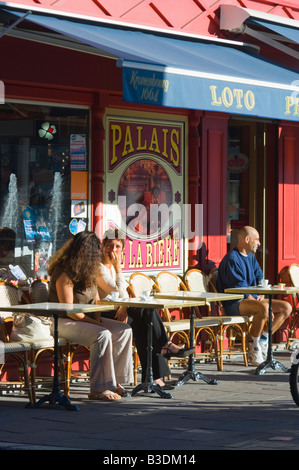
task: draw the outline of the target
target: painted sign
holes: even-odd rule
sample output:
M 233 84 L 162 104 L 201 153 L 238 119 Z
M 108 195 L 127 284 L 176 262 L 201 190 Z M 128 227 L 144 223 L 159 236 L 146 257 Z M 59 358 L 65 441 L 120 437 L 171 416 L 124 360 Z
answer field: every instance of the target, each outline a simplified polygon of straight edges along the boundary
M 147 119 L 119 118 L 107 116 L 106 129 L 106 173 L 104 216 L 104 229 L 115 227 L 122 230 L 126 235 L 126 241 L 123 262 L 123 269 L 128 272 L 140 270 L 156 272 L 165 269 L 183 271 L 183 249 L 182 234 L 184 191 L 184 143 L 185 139 L 183 122 L 156 121 Z
M 124 99 L 131 102 L 181 108 L 211 110 L 259 117 L 293 120 L 299 122 L 299 93 L 298 80 L 295 74 L 282 68 L 271 65 L 267 75 L 260 80 L 249 77 L 232 77 L 219 74 L 218 76 L 198 71 L 186 72 L 177 70 L 175 74 L 170 71 L 171 67 L 165 68 L 152 65 L 152 70 L 137 68 L 129 62 L 123 65 L 122 71 Z M 262 65 L 261 70 L 268 64 L 263 61 L 255 66 Z

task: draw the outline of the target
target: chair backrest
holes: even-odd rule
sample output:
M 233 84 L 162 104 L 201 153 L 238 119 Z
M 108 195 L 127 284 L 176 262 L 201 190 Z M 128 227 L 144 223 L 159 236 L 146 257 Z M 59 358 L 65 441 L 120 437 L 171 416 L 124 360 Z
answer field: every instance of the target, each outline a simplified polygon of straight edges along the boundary
M 212 291 L 217 292 L 217 288 L 216 286 L 218 275 L 218 270 L 219 269 L 215 268 L 210 272 L 210 276 L 209 274 L 210 281 L 209 284 L 212 290 Z
M 47 302 L 48 300 L 48 292 L 49 284 L 47 280 L 38 279 L 34 281 L 33 282 L 30 287 L 30 292 L 31 298 L 33 303 Z
M 0 285 L 0 305 L 3 307 L 8 307 L 14 305 L 16 305 L 20 303 L 22 294 L 21 290 L 17 287 L 13 285 L 6 282 L 1 282 Z M 9 316 L 11 318 L 12 314 L 9 310 L 6 312 L 0 312 L 0 317 L 5 318 Z
M 181 279 L 175 274 L 171 272 L 167 271 L 163 271 L 158 273 L 155 279 L 155 282 L 159 291 L 162 292 L 170 292 L 175 291 L 184 290 L 186 291 L 187 289 L 185 285 Z
M 142 291 L 152 291 L 155 286 L 154 282 L 150 277 L 145 274 L 140 272 L 135 272 L 137 273 L 132 273 L 129 279 L 128 292 L 132 297 L 139 297 Z
M 299 285 L 299 265 L 297 264 L 292 264 L 289 268 L 288 270 L 289 274 L 290 280 L 293 286 L 298 287 Z
M 216 284 L 218 275 L 218 270 L 219 269 L 215 268 L 210 272 L 210 277 L 209 275 L 210 280 L 209 284 L 210 288 L 211 291 L 216 293 L 218 292 Z M 220 309 L 221 314 L 224 316 L 226 316 L 226 314 L 225 310 L 221 301 L 218 301 L 217 304 Z
M 209 284 L 210 280 L 208 275 L 199 270 L 194 268 L 195 269 L 192 268 L 185 273 L 184 278 L 184 282 L 187 289 L 187 290 L 191 291 L 195 291 L 208 292 L 209 288 Z

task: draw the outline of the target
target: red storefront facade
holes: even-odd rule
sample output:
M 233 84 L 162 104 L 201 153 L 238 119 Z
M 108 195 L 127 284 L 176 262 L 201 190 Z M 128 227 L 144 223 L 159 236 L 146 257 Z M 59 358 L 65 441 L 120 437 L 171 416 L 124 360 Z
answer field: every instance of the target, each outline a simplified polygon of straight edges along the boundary
M 141 240 L 136 250 L 127 254 L 127 272 L 139 269 L 153 273 L 170 268 L 182 274 L 188 267 L 196 266 L 205 271 L 218 264 L 231 245 L 231 230 L 247 223 L 256 226 L 262 236 L 263 251 L 259 256 L 267 277 L 274 283 L 281 268 L 299 262 L 299 237 L 296 224 L 299 205 L 298 182 L 299 125 L 294 121 L 271 119 L 251 119 L 237 114 L 130 103 L 123 100 L 121 69 L 117 67 L 114 59 L 86 52 L 80 52 L 39 42 L 23 40 L 7 34 L 0 38 L 1 80 L 5 86 L 5 101 L 11 105 L 38 106 L 85 110 L 88 120 L 86 133 L 75 126 L 72 135 L 86 134 L 86 158 L 89 162 L 82 170 L 87 176 L 86 217 L 81 218 L 69 213 L 67 225 L 69 230 L 73 221 L 82 221 L 100 234 L 106 228 L 110 204 L 114 203 L 113 168 L 108 166 L 113 154 L 107 142 L 113 131 L 106 132 L 109 121 L 115 126 L 115 142 L 120 141 L 119 128 L 123 133 L 124 142 L 117 157 L 129 163 L 115 177 L 116 185 L 132 176 L 133 167 L 128 165 L 141 158 L 149 165 L 152 182 L 141 188 L 136 186 L 143 196 L 152 197 L 155 181 L 161 182 L 165 173 L 170 181 L 173 197 L 177 193 L 177 200 L 194 207 L 202 203 L 202 244 L 186 248 L 185 242 L 179 247 L 168 244 L 159 247 L 152 238 L 151 247 L 143 247 Z M 30 9 L 44 9 L 53 14 L 85 15 L 95 18 L 139 25 L 154 30 L 158 28 L 181 33 L 235 39 L 234 33 L 220 30 L 220 6 L 225 2 L 161 1 L 94 1 L 82 2 L 61 1 L 57 2 L 30 0 L 1 6 L 21 5 Z M 261 0 L 242 2 L 242 7 L 299 21 L 299 8 L 292 2 L 281 0 L 279 4 Z M 277 60 L 275 49 L 255 39 L 245 37 L 240 40 L 260 45 L 262 56 Z M 295 69 L 294 60 L 284 54 L 278 59 Z M 82 193 L 77 196 L 68 196 L 80 205 Z M 131 132 L 134 126 L 138 140 L 134 144 Z M 167 190 L 161 188 L 162 201 L 167 197 Z M 163 144 L 169 135 L 173 135 L 171 143 Z M 154 182 L 153 175 L 155 171 L 160 173 Z M 239 2 L 231 0 L 230 4 L 239 6 Z M 29 109 L 19 108 L 25 115 Z M 173 164 L 180 160 L 180 169 Z M 2 114 L 1 120 L 6 122 L 7 118 Z M 170 150 L 174 153 L 171 163 Z M 30 161 L 35 162 L 35 154 Z

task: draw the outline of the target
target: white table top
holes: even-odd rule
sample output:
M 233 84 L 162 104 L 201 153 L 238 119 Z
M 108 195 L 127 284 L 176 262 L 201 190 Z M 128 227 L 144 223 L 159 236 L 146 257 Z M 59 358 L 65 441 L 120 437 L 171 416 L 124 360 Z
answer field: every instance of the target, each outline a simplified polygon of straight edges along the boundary
M 196 306 L 201 306 L 205 305 L 205 301 L 200 299 L 185 299 L 187 300 L 165 298 L 161 299 L 151 296 L 146 300 L 138 297 L 134 298 L 128 298 L 115 300 L 111 300 L 105 299 L 98 301 L 98 305 L 122 306 L 142 308 L 156 308 L 160 309 L 171 308 L 180 308 Z
M 268 295 L 287 295 L 299 293 L 299 287 L 289 287 L 285 286 L 284 288 L 279 288 L 278 285 L 274 285 L 276 286 L 265 286 L 267 287 L 259 286 L 242 287 L 234 288 L 229 288 L 225 289 L 225 292 L 230 293 L 250 293 Z
M 45 302 L 41 303 L 37 303 L 0 307 L 0 311 L 9 311 L 17 313 L 31 313 L 35 315 L 40 314 L 38 315 L 50 316 L 54 314 L 77 313 L 82 312 L 86 313 L 88 312 L 103 311 L 108 309 L 103 306 L 96 304 L 72 304 L 64 303 Z
M 200 291 L 176 291 L 172 292 L 155 293 L 155 298 L 160 299 L 182 299 L 186 301 L 189 300 L 201 300 L 205 302 L 205 304 L 208 302 L 214 302 L 228 300 L 234 300 L 243 299 L 244 296 L 236 293 L 236 294 L 219 293 Z

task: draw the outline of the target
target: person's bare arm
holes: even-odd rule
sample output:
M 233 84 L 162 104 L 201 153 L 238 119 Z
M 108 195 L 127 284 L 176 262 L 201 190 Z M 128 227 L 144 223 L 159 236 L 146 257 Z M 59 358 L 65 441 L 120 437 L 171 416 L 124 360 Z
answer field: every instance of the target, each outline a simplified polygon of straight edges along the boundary
M 70 303 L 70 304 L 74 303 L 73 287 L 73 283 L 65 273 L 62 273 L 59 277 L 56 282 L 56 289 L 58 297 L 60 303 Z M 78 313 L 71 313 L 67 314 L 68 317 L 76 321 L 82 321 L 95 324 L 103 326 L 99 320 L 95 320 L 82 312 Z

